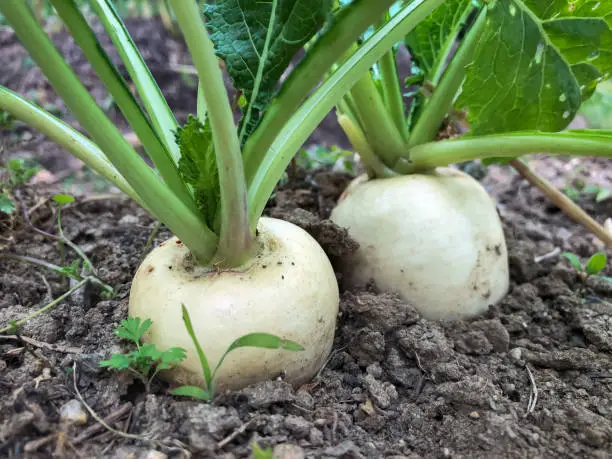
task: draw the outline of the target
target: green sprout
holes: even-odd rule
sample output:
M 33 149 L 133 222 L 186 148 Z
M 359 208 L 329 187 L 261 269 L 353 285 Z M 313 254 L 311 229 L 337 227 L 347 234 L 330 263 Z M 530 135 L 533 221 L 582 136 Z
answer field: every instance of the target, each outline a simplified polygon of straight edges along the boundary
M 140 344 L 141 340 L 152 324 L 151 319 L 141 320 L 143 319 L 129 317 L 128 319 L 122 320 L 121 325 L 114 331 L 117 337 L 128 340 L 137 348 L 128 354 L 113 354 L 110 359 L 100 362 L 100 366 L 119 371 L 126 370 L 131 372 L 141 379 L 144 383 L 148 393 L 150 390 L 152 381 L 159 372 L 163 370 L 168 370 L 176 366 L 186 358 L 186 354 L 184 349 L 178 347 L 174 347 L 164 351 L 158 350 L 154 344 Z
M 561 255 L 566 258 L 581 278 L 582 282 L 585 283 L 587 279 L 592 278 L 608 282 L 612 282 L 612 278 L 610 277 L 599 275 L 607 265 L 607 255 L 603 252 L 594 253 L 584 265 L 578 256 L 569 252 L 565 252 Z
M 206 385 L 206 389 L 196 386 L 182 386 L 172 390 L 171 393 L 174 395 L 191 397 L 203 401 L 210 401 L 214 396 L 214 388 L 215 376 L 229 354 L 236 349 L 248 347 L 271 349 L 283 349 L 289 351 L 301 351 L 305 349 L 302 346 L 292 341 L 283 339 L 271 334 L 258 332 L 245 335 L 232 342 L 220 359 L 212 372 L 207 358 L 197 338 L 186 306 L 182 304 L 182 315 L 185 326 L 189 335 L 192 340 L 197 351 L 203 374 Z
M 252 458 L 255 459 L 274 459 L 274 457 L 273 452 L 271 448 L 262 449 L 256 441 L 252 445 Z
M 10 159 L 4 167 L 0 167 L 0 212 L 6 214 L 11 214 L 15 212 L 16 208 L 15 202 L 12 195 L 15 188 L 25 184 L 29 181 L 31 177 L 37 173 L 40 168 L 36 166 L 32 166 L 22 159 Z

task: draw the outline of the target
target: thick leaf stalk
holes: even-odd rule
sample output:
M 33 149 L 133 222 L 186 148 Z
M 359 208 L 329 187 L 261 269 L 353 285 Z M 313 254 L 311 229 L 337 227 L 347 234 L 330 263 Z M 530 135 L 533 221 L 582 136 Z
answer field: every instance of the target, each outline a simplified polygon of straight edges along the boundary
M 155 173 L 140 157 L 106 116 L 63 59 L 32 15 L 26 4 L 20 0 L 3 0 L 0 4 L 0 11 L 8 21 L 34 60 L 71 111 L 95 142 L 138 195 L 152 213 L 167 225 L 191 250 L 200 261 L 205 263 L 210 261 L 214 253 L 217 238 L 195 214 L 159 179 Z
M 205 28 L 196 1 L 171 0 L 170 3 L 174 11 L 177 21 L 186 41 L 202 84 L 203 94 L 207 108 L 207 117 L 211 126 L 218 171 L 220 195 L 220 224 L 218 248 L 215 257 L 215 264 L 231 267 L 241 265 L 251 256 L 252 236 L 248 222 L 246 187 L 239 141 L 227 93 L 212 43 Z

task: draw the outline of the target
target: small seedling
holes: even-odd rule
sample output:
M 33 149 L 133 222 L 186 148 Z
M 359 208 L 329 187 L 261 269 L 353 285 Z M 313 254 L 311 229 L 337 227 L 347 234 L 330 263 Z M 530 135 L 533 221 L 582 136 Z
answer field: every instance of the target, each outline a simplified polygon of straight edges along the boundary
M 596 185 L 585 185 L 581 180 L 575 180 L 573 184 L 566 187 L 563 190 L 568 197 L 574 201 L 578 200 L 583 196 L 594 197 L 596 203 L 602 202 L 612 197 L 612 189 L 607 188 Z
M 185 359 L 186 354 L 184 349 L 176 347 L 171 348 L 165 351 L 158 350 L 154 344 L 141 344 L 140 341 L 152 324 L 152 320 L 148 319 L 143 321 L 139 318 L 134 318 L 130 317 L 122 321 L 120 326 L 115 330 L 115 334 L 119 337 L 131 341 L 137 348 L 128 354 L 113 354 L 110 359 L 100 362 L 100 367 L 107 367 L 118 371 L 127 370 L 137 375 L 145 384 L 147 392 L 149 392 L 152 381 L 159 371 L 171 369 Z
M 301 351 L 305 349 L 302 346 L 292 341 L 283 339 L 267 333 L 251 333 L 243 336 L 235 340 L 227 349 L 212 372 L 206 356 L 197 338 L 186 306 L 182 304 L 182 316 L 188 333 L 192 340 L 197 351 L 206 384 L 206 388 L 202 388 L 197 386 L 182 386 L 172 390 L 171 395 L 186 396 L 198 399 L 204 401 L 210 401 L 214 396 L 214 386 L 216 373 L 222 365 L 229 353 L 239 348 L 252 347 L 270 349 L 282 349 L 290 351 Z
M 274 459 L 274 457 L 273 452 L 271 448 L 262 449 L 258 444 L 259 443 L 254 442 L 252 445 L 252 458 L 255 459 Z
M 584 283 L 590 278 L 601 280 L 608 282 L 612 282 L 612 278 L 599 275 L 603 270 L 607 263 L 607 255 L 603 252 L 598 252 L 590 257 L 586 264 L 583 264 L 578 256 L 569 252 L 564 252 L 562 255 L 566 258 L 579 275 L 583 283 Z
M 17 209 L 12 194 L 15 187 L 25 184 L 40 169 L 37 167 L 30 166 L 22 159 L 11 159 L 6 163 L 5 167 L 0 167 L 0 212 L 6 214 L 12 214 Z

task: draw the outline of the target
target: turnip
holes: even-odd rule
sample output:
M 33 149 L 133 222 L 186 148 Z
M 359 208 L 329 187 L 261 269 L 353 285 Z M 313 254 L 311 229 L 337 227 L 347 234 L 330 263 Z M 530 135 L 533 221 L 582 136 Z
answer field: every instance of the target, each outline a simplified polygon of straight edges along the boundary
M 342 260 L 346 285 L 356 288 L 374 280 L 378 288 L 395 291 L 418 306 L 425 317 L 449 319 L 479 314 L 487 310 L 489 304 L 497 302 L 506 294 L 509 284 L 507 249 L 500 221 L 494 204 L 479 183 L 468 175 L 453 169 L 441 168 L 430 174 L 414 174 L 362 183 L 346 191 L 343 201 L 333 210 L 332 219 L 339 225 L 347 228 L 351 234 L 361 245 L 360 250 Z
M 304 352 L 290 353 L 278 350 L 242 349 L 231 354 L 231 365 L 225 364 L 220 368 L 216 379 L 218 388 L 238 388 L 265 378 L 273 378 L 284 372 L 289 383 L 300 384 L 306 382 L 321 366 L 327 357 L 333 340 L 338 304 L 338 288 L 332 268 L 324 252 L 305 231 L 289 223 L 277 219 L 262 218 L 259 225 L 258 256 L 243 266 L 228 270 L 184 264 L 190 252 L 177 238 L 171 239 L 152 251 L 137 272 L 132 285 L 130 304 L 130 313 L 135 316 L 146 316 L 164 325 L 152 330 L 151 339 L 161 348 L 176 346 L 187 348 L 192 347 L 190 339 L 185 333 L 180 315 L 165 313 L 182 304 L 190 305 L 191 318 L 199 340 L 210 362 L 218 362 L 230 342 L 225 337 L 239 337 L 259 329 L 299 343 L 306 343 Z M 187 360 L 174 376 L 182 384 L 201 384 L 200 365 L 196 353 L 188 353 Z M 151 308 L 150 304 L 159 304 L 157 308 Z
M 195 346 L 182 323 L 182 305 L 190 310 L 195 337 L 204 347 L 213 369 L 230 344 L 246 334 L 268 333 L 298 343 L 304 350 L 296 353 L 257 348 L 239 349 L 229 354 L 216 378 L 217 387 L 238 388 L 255 381 L 282 376 L 296 385 L 305 382 L 319 370 L 331 350 L 339 300 L 338 288 L 331 264 L 315 241 L 300 229 L 288 223 L 260 217 L 275 186 L 297 150 L 351 86 L 392 46 L 444 1 L 418 0 L 398 9 L 394 18 L 356 49 L 352 43 L 392 6 L 393 0 L 361 1 L 340 7 L 329 0 L 273 0 L 269 2 L 218 1 L 205 7 L 206 26 L 195 0 L 169 0 L 178 26 L 192 55 L 199 79 L 197 114 L 179 126 L 110 0 L 91 0 L 90 5 L 112 40 L 137 92 L 138 100 L 104 51 L 74 0 L 51 0 L 53 5 L 130 125 L 156 169 L 149 167 L 101 110 L 50 41 L 23 0 L 1 0 L 0 10 L 90 139 L 8 89 L 0 86 L 0 108 L 36 127 L 128 194 L 168 227 L 176 236 L 152 251 L 139 268 L 131 287 L 129 315 L 154 320 L 143 338 L 162 349 L 179 345 L 187 350 L 187 360 L 167 376 L 179 382 L 203 383 Z M 235 124 L 217 58 L 221 57 L 240 97 L 235 101 L 243 113 L 239 125 Z M 294 56 L 305 46 L 308 54 L 291 72 L 286 72 Z M 282 76 L 284 81 L 280 90 L 276 89 Z
M 604 43 L 612 43 L 612 3 L 564 2 L 451 0 L 444 3 L 404 38 L 413 63 L 413 75 L 405 82 L 407 87 L 417 85 L 409 111 L 404 106 L 402 87 L 396 68 L 396 48 L 388 52 L 347 94 L 337 107 L 339 121 L 367 169 L 367 176 L 354 181 L 341 198 L 330 219 L 344 227 L 360 244 L 359 250 L 339 261 L 346 287 L 365 287 L 372 279 L 379 289 L 396 292 L 429 319 L 453 319 L 479 315 L 503 298 L 509 287 L 508 257 L 502 226 L 494 204 L 479 182 L 447 165 L 475 159 L 510 161 L 519 172 L 554 198 L 555 202 L 597 234 L 606 244 L 612 245 L 612 235 L 544 181 L 515 159 L 521 154 L 542 152 L 612 157 L 612 133 L 608 131 L 560 131 L 568 126 L 583 101 L 590 97 L 598 83 L 610 76 L 612 60 Z M 463 139 L 434 142 L 443 126 L 452 134 L 452 128 L 464 121 L 465 109 L 471 130 Z M 385 18 L 378 27 L 393 19 Z

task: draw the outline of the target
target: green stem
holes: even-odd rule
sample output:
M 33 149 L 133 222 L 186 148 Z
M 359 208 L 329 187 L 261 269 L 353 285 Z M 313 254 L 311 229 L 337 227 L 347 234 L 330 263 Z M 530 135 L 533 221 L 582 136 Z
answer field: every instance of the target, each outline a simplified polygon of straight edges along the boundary
M 381 77 L 381 81 L 385 105 L 397 129 L 405 142 L 408 136 L 407 125 L 404 112 L 405 108 L 397 67 L 395 50 L 392 48 L 379 60 L 379 66 Z M 388 16 L 386 16 L 384 21 L 388 20 Z
M 251 255 L 252 239 L 248 221 L 245 179 L 240 147 L 232 112 L 213 45 L 204 26 L 197 3 L 192 0 L 171 0 L 170 2 L 191 54 L 200 80 L 206 83 L 203 92 L 207 107 L 212 131 L 220 183 L 220 215 L 221 220 L 218 249 L 215 256 L 219 264 L 231 267 L 243 264 Z
M 359 38 L 362 33 L 393 4 L 395 0 L 360 0 L 341 10 L 339 14 L 334 18 L 334 24 L 309 50 L 306 58 L 297 66 L 283 85 L 279 93 L 268 107 L 258 127 L 245 144 L 243 153 L 247 183 L 250 187 L 255 176 L 271 145 L 283 129 L 287 122 L 312 90 L 321 81 L 332 66 L 341 59 L 346 52 Z
M 327 80 L 321 84 L 286 123 L 270 147 L 256 171 L 248 190 L 249 204 L 249 220 L 252 230 L 256 228 L 257 223 L 273 190 L 295 153 L 324 118 L 351 88 L 389 48 L 400 40 L 445 0 L 415 0 L 403 8 L 347 58 Z
M 438 85 L 446 68 L 446 64 L 454 51 L 457 40 L 460 32 L 466 26 L 466 22 L 472 12 L 474 11 L 475 7 L 470 3 L 465 9 L 460 20 L 458 21 L 453 29 L 448 36 L 436 62 L 434 66 L 429 73 L 427 80 L 431 82 L 434 86 Z
M 368 170 L 369 177 L 391 177 L 397 175 L 382 163 L 369 144 L 365 135 L 358 126 L 348 115 L 340 114 L 338 117 L 338 122 L 354 148 L 359 154 L 361 160 L 365 165 Z
M 17 261 L 35 266 L 44 268 L 55 273 L 59 275 L 68 277 L 75 280 L 79 281 L 83 280 L 83 278 L 70 272 L 65 270 L 62 266 L 57 265 L 38 259 L 31 257 L 8 253 L 0 253 L 0 258 Z
M 178 126 L 177 122 L 162 93 L 114 6 L 111 0 L 93 0 L 90 4 L 95 11 L 117 50 L 122 61 L 126 67 L 149 116 L 159 138 L 163 141 L 167 151 L 171 156 L 176 166 L 180 159 L 180 151 L 175 141 L 174 134 Z
M 567 133 L 525 133 L 492 135 L 475 138 L 434 142 L 419 145 L 406 152 L 404 157 L 409 158 L 408 165 L 411 170 L 398 170 L 399 173 L 413 172 L 415 170 L 425 170 L 462 162 L 493 157 L 508 158 L 513 158 L 532 153 L 561 154 L 577 156 L 588 156 L 612 158 L 612 138 L 606 137 L 572 135 L 571 131 Z
M 89 279 L 91 282 L 100 287 L 103 292 L 108 295 L 114 295 L 114 290 L 111 286 L 104 283 L 98 278 L 93 276 L 89 276 L 86 278 L 74 274 L 60 266 L 38 259 L 32 257 L 6 253 L 0 253 L 0 258 L 8 259 L 30 264 L 39 267 L 45 268 L 62 276 L 65 276 L 77 281 L 81 281 Z
M 61 224 L 61 205 L 58 209 L 57 221 L 59 233 L 58 245 L 60 258 L 60 264 L 63 265 L 65 264 L 65 260 L 64 241 L 63 232 Z
M 97 275 L 97 273 L 92 262 L 78 245 L 72 242 L 69 238 L 65 236 L 62 225 L 61 219 L 61 215 L 62 205 L 58 209 L 58 213 L 57 220 L 58 228 L 59 242 L 63 251 L 63 244 L 68 246 L 83 260 L 84 266 L 88 275 Z M 62 255 L 62 265 L 64 262 L 62 253 Z
M 446 116 L 453 108 L 455 98 L 465 78 L 467 65 L 471 62 L 473 54 L 486 24 L 486 10 L 483 9 L 448 66 L 440 82 L 434 91 L 432 97 L 428 100 L 415 125 L 408 140 L 408 146 L 412 147 L 435 139 Z
M 104 154 L 94 143 L 67 124 L 8 89 L 0 85 L 0 109 L 8 111 L 16 118 L 31 126 L 45 135 L 84 162 L 95 171 L 141 205 L 146 208 L 143 202 L 133 189 L 109 161 Z
M 205 263 L 210 261 L 216 248 L 217 236 L 168 188 L 133 149 L 114 125 L 105 115 L 55 48 L 44 31 L 36 21 L 26 3 L 21 0 L 1 0 L 0 11 L 11 25 L 32 58 L 38 65 L 56 91 L 76 118 L 144 202 L 146 206 L 156 217 L 164 222 L 189 248 L 200 262 Z
M 366 72 L 351 89 L 350 93 L 355 105 L 355 109 L 362 128 L 369 144 L 385 165 L 391 166 L 396 162 L 398 155 L 404 150 L 404 140 L 383 100 L 370 72 Z
M 195 213 L 199 213 L 191 195 L 180 176 L 174 160 L 157 134 L 148 118 L 132 94 L 126 82 L 111 61 L 73 0 L 52 0 L 53 5 L 68 28 L 72 36 L 81 49 L 103 83 L 110 93 L 128 122 L 142 143 L 147 153 L 172 191 Z
M 56 299 L 51 302 L 45 306 L 31 314 L 23 318 L 0 330 L 0 334 L 8 332 L 28 321 L 42 314 L 48 310 L 52 308 L 65 299 L 71 295 L 76 291 L 86 284 L 91 278 L 85 278 L 76 284 L 69 290 Z

